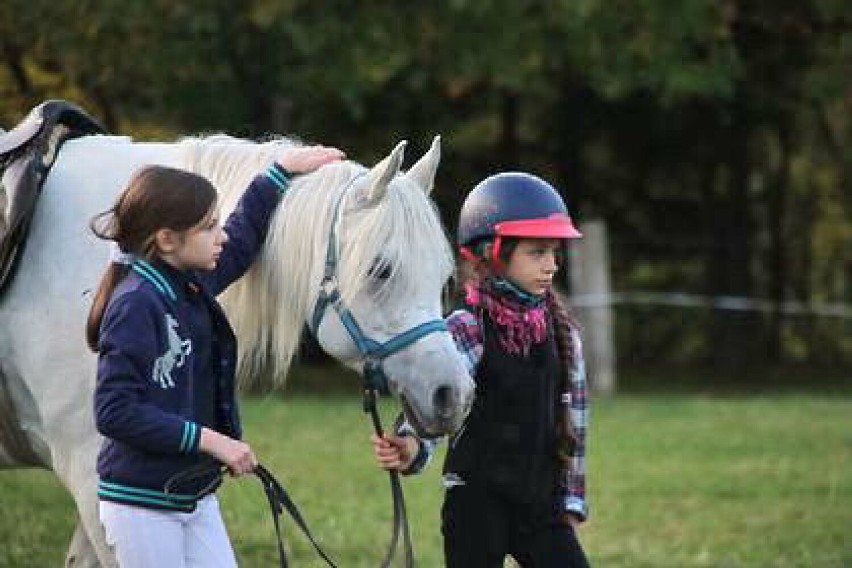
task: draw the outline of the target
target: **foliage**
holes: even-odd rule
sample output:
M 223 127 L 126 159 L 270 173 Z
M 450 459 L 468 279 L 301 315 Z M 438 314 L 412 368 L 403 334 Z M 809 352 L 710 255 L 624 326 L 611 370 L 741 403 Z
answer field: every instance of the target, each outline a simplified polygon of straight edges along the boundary
M 540 173 L 559 185 L 578 220 L 602 216 L 610 228 L 615 288 L 630 291 L 646 284 L 649 271 L 662 290 L 764 298 L 774 302 L 851 302 L 849 217 L 852 212 L 852 156 L 845 150 L 852 140 L 852 73 L 852 10 L 844 0 L 698 0 L 687 2 L 668 0 L 445 0 L 409 4 L 298 0 L 202 1 L 198 2 L 89 0 L 58 4 L 40 0 L 8 0 L 0 5 L 0 124 L 11 125 L 31 106 L 46 98 L 69 98 L 86 107 L 115 131 L 150 138 L 219 130 L 256 138 L 278 133 L 340 145 L 364 162 L 383 156 L 399 137 L 411 140 L 411 156 L 423 151 L 434 133 L 444 134 L 445 155 L 436 196 L 447 225 L 452 228 L 462 196 L 476 181 L 496 170 L 520 168 Z M 696 352 L 696 360 L 731 366 L 753 358 L 834 365 L 838 359 L 823 357 L 823 339 L 836 323 L 819 321 L 803 336 L 782 316 L 744 322 L 711 351 Z M 719 335 L 720 315 L 696 331 Z M 631 338 L 618 351 L 631 351 Z

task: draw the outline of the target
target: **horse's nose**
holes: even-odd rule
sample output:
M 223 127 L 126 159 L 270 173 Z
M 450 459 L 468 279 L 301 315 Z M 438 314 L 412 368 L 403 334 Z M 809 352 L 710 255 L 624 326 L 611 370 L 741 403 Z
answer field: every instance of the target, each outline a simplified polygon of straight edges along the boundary
M 432 396 L 433 402 L 433 406 L 437 415 L 440 419 L 447 420 L 452 418 L 458 401 L 458 394 L 455 388 L 449 385 L 441 385 L 435 389 Z

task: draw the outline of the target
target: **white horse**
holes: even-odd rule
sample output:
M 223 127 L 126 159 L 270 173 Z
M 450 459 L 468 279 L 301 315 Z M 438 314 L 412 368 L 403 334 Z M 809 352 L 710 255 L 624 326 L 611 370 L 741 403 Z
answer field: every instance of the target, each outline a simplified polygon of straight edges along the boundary
M 452 270 L 452 252 L 430 197 L 440 156 L 438 137 L 428 152 L 406 172 L 401 171 L 404 142 L 370 170 L 354 162 L 337 162 L 295 179 L 273 218 L 261 256 L 255 266 L 221 297 L 240 344 L 240 378 L 275 377 L 283 381 L 307 322 L 324 350 L 346 365 L 362 371 L 366 360 L 388 381 L 391 391 L 398 395 L 410 421 L 422 431 L 440 435 L 458 427 L 469 407 L 474 387 L 449 334 L 441 324 L 441 292 Z M 66 142 L 46 182 L 17 273 L 0 300 L 0 468 L 31 466 L 52 468 L 75 499 L 80 519 L 65 562 L 77 566 L 112 566 L 114 562 L 97 517 L 95 459 L 101 440 L 94 427 L 91 407 L 95 376 L 95 356 L 85 348 L 83 329 L 92 293 L 107 262 L 108 246 L 91 235 L 87 224 L 94 214 L 108 209 L 133 172 L 141 165 L 155 163 L 184 168 L 208 177 L 219 190 L 224 219 L 252 177 L 269 164 L 288 140 L 257 143 L 221 136 L 188 139 L 173 143 L 137 143 L 124 137 L 90 136 Z M 336 293 L 329 309 L 315 308 L 318 296 Z M 350 335 L 355 321 L 356 341 Z

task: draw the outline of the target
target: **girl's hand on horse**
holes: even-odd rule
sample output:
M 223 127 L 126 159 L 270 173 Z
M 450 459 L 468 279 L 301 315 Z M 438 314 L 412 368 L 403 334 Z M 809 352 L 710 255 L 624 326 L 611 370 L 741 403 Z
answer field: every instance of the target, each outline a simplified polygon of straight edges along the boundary
M 411 465 L 418 453 L 420 442 L 416 437 L 408 435 L 402 436 L 390 435 L 386 434 L 383 438 L 373 434 L 371 438 L 377 463 L 382 468 L 388 470 L 406 471 Z
M 345 158 L 345 153 L 337 148 L 318 145 L 313 146 L 297 147 L 293 147 L 285 149 L 277 161 L 285 169 L 289 172 L 296 174 L 311 172 L 328 163 Z
M 234 477 L 252 473 L 256 467 L 258 463 L 253 451 L 247 443 L 233 439 L 206 427 L 202 429 L 199 447 L 201 451 L 214 457 L 226 465 Z

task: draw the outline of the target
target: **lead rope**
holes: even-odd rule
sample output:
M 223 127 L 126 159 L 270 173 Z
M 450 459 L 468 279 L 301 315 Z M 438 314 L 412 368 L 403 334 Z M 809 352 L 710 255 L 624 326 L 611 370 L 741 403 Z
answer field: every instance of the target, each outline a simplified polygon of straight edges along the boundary
M 310 542 L 319 556 L 332 568 L 339 568 L 321 547 L 313 536 L 307 524 L 295 503 L 284 488 L 272 474 L 263 466 L 258 464 L 253 472 L 260 481 L 267 499 L 273 519 L 277 541 L 280 568 L 288 568 L 288 561 L 282 538 L 279 517 L 285 509 Z M 217 462 L 205 462 L 189 468 L 169 478 L 165 484 L 164 491 L 167 495 L 172 494 L 180 484 L 201 477 L 205 477 L 214 474 L 214 478 L 201 493 L 205 493 L 213 489 L 221 483 L 227 468 Z
M 283 509 L 285 509 L 310 542 L 317 553 L 331 568 L 337 568 L 336 565 L 316 541 L 297 507 L 287 492 L 272 474 L 263 466 L 258 464 L 253 472 L 260 480 L 267 498 L 273 518 L 276 534 L 279 553 L 280 568 L 288 568 L 286 552 L 282 542 L 279 518 Z
M 411 568 L 415 567 L 413 549 L 407 517 L 404 496 L 398 470 L 388 470 L 393 504 L 393 525 L 392 534 L 386 555 L 380 568 L 388 568 L 396 554 L 400 533 L 403 537 L 406 568 Z M 377 390 L 373 388 L 364 388 L 364 412 L 369 413 L 376 435 L 383 438 L 384 433 L 376 403 L 377 395 Z
M 260 481 L 267 499 L 273 519 L 277 542 L 280 568 L 289 568 L 288 560 L 282 537 L 279 516 L 286 511 L 308 539 L 317 553 L 330 568 L 338 568 L 336 564 L 317 542 L 295 503 L 281 484 L 263 465 L 258 464 L 253 472 Z M 393 529 L 387 552 L 380 568 L 389 568 L 396 554 L 401 533 L 403 538 L 406 568 L 415 568 L 414 557 L 403 492 L 398 470 L 388 471 L 392 497 L 393 515 Z M 215 474 L 214 478 L 202 492 L 206 493 L 220 484 L 227 468 L 217 462 L 206 462 L 187 469 L 169 478 L 165 484 L 164 491 L 167 495 L 173 493 L 180 484 L 197 478 Z M 364 412 L 369 413 L 376 435 L 382 437 L 384 433 L 376 402 L 378 394 L 376 389 L 364 388 Z

